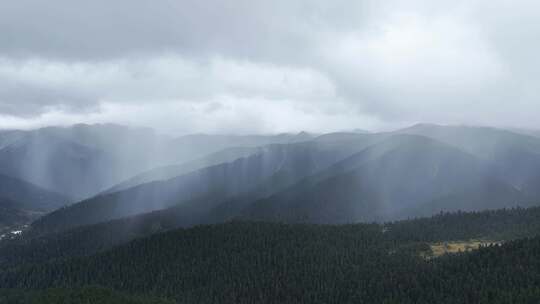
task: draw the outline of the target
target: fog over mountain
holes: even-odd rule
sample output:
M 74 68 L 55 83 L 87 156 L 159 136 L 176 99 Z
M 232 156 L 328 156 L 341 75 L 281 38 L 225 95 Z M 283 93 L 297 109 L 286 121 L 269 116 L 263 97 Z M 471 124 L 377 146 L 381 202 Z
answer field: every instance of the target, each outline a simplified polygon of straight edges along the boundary
M 232 147 L 245 149 L 271 143 L 285 143 L 306 140 L 311 137 L 307 134 L 284 134 L 273 136 L 234 136 L 198 134 L 178 137 L 160 135 L 151 129 L 143 128 L 132 128 L 113 124 L 97 125 L 80 124 L 68 127 L 50 127 L 24 131 L 0 131 L 0 173 L 14 176 L 77 199 L 87 198 L 100 192 L 139 173 L 161 166 L 183 163 L 196 160 L 208 154 Z M 198 168 L 218 163 L 217 160 L 199 161 Z
M 318 223 L 342 223 L 384 221 L 431 215 L 444 211 L 478 211 L 488 209 L 535 206 L 539 202 L 540 139 L 501 129 L 478 127 L 446 126 L 423 124 L 391 132 L 373 133 L 332 133 L 310 137 L 305 135 L 285 136 L 289 140 L 300 137 L 300 141 L 277 142 L 249 148 L 228 148 L 183 164 L 160 167 L 128 179 L 95 196 L 53 212 L 37 220 L 30 231 L 38 234 L 61 232 L 76 227 L 136 216 L 134 222 L 157 227 L 181 227 L 239 219 Z M 246 143 L 244 136 L 232 137 L 228 140 Z M 276 137 L 250 137 L 269 141 Z
M 190 223 L 242 218 L 333 223 L 398 219 L 411 216 L 430 215 L 442 210 L 475 210 L 533 204 L 540 196 L 540 125 L 537 118 L 539 91 L 536 81 L 539 28 L 536 13 L 540 8 L 534 1 L 459 1 L 447 4 L 421 0 L 403 1 L 236 1 L 215 3 L 186 0 L 151 3 L 144 1 L 56 1 L 52 3 L 26 0 L 0 3 L 0 122 L 0 175 L 61 198 L 41 209 L 54 212 L 39 220 L 46 224 L 57 216 L 65 216 L 61 226 L 90 224 L 174 208 L 192 215 Z M 31 198 L 1 195 L 11 203 L 34 204 Z

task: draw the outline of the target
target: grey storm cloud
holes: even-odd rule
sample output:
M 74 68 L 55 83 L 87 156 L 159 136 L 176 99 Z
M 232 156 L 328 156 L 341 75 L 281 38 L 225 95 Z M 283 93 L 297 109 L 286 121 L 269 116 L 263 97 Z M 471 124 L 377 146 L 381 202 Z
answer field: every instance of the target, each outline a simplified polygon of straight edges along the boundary
M 1 52 L 12 56 L 43 56 L 54 58 L 80 60 L 99 60 L 109 58 L 122 57 L 128 54 L 144 54 L 168 51 L 196 57 L 219 54 L 241 58 L 256 58 L 264 60 L 294 62 L 304 57 L 306 51 L 317 43 L 318 32 L 331 29 L 340 30 L 353 30 L 366 16 L 369 3 L 360 1 L 303 1 L 251 1 L 247 0 L 231 1 L 163 0 L 158 2 L 141 0 L 93 1 L 80 1 L 58 0 L 47 2 L 33 0 L 3 1 L 0 22 L 3 37 L 0 47 Z
M 539 4 L 535 1 L 474 0 L 470 1 L 361 1 L 343 0 L 209 1 L 181 0 L 53 1 L 20 0 L 0 2 L 0 128 L 27 127 L 78 122 L 112 122 L 149 125 L 165 130 L 215 132 L 244 132 L 319 131 L 360 128 L 384 128 L 415 122 L 464 123 L 540 128 L 535 117 L 540 105 L 540 88 L 537 84 L 540 62 L 536 55 L 540 50 Z

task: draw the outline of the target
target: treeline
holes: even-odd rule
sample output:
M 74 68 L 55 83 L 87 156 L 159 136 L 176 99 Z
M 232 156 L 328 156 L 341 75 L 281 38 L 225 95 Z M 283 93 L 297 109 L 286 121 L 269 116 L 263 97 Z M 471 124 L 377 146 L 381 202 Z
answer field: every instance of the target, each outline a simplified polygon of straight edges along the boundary
M 430 217 L 394 222 L 384 225 L 386 231 L 393 239 L 404 241 L 435 242 L 458 240 L 479 239 L 500 240 L 498 241 L 511 240 L 535 236 L 540 234 L 540 207 L 532 207 L 530 208 L 520 208 L 502 209 L 473 212 L 461 212 L 443 213 Z
M 35 237 L 31 235 L 17 240 L 0 242 L 0 268 L 7 268 L 22 264 L 39 263 L 55 260 L 85 256 L 108 250 L 117 245 L 126 243 L 134 239 L 169 230 L 176 228 L 177 213 L 154 212 L 149 214 L 122 219 L 100 224 L 77 228 L 65 232 Z M 503 241 L 534 236 L 540 234 L 540 207 L 505 209 L 491 211 L 444 213 L 428 218 L 414 219 L 384 224 L 372 224 L 385 233 L 384 238 L 398 243 L 421 242 L 434 242 L 482 238 L 490 240 Z M 357 224 L 357 229 L 363 229 L 365 224 Z
M 0 272 L 0 286 L 7 288 L 37 289 L 50 288 L 74 288 L 89 285 L 101 285 L 123 292 L 174 299 L 179 303 L 490 303 L 538 303 L 540 299 L 540 237 L 507 242 L 503 245 L 485 247 L 471 253 L 464 253 L 428 260 L 422 258 L 419 251 L 427 249 L 401 237 L 393 237 L 378 224 L 347 225 L 335 226 L 233 222 L 225 224 L 177 230 L 136 240 L 108 251 L 91 256 L 39 264 L 23 265 Z

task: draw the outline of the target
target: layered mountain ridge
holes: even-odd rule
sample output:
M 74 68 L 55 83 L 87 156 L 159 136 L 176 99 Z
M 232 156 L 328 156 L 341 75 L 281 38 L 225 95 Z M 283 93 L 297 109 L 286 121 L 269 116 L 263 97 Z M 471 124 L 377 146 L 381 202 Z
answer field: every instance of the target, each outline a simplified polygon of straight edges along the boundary
M 530 180 L 532 170 L 524 170 L 520 167 L 504 176 L 502 168 L 511 169 L 513 165 L 499 163 L 510 159 L 499 157 L 501 151 L 520 151 L 534 156 L 540 143 L 531 137 L 495 129 L 482 129 L 420 125 L 396 132 L 363 134 L 349 133 L 326 134 L 305 142 L 269 145 L 261 147 L 223 150 L 201 160 L 181 166 L 166 167 L 152 171 L 122 184 L 103 194 L 52 213 L 36 222 L 31 230 L 53 232 L 156 211 L 153 218 L 160 214 L 176 214 L 179 226 L 227 221 L 235 218 L 294 222 L 339 223 L 379 221 L 429 215 L 442 211 L 477 210 L 534 205 L 538 198 L 530 189 L 535 187 L 515 185 L 518 180 Z M 468 133 L 470 138 L 459 138 L 460 132 Z M 198 168 L 204 163 L 219 163 L 208 167 Z M 474 141 L 473 137 L 481 137 L 484 141 Z M 489 154 L 488 147 L 498 152 Z M 172 178 L 175 172 L 181 175 Z M 509 150 L 508 143 L 515 148 Z

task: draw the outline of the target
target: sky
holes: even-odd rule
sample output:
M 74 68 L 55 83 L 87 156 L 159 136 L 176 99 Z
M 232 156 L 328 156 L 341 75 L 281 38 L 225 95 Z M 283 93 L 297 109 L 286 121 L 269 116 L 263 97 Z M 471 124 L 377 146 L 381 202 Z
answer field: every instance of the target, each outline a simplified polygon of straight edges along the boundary
M 0 1 L 0 129 L 23 129 L 79 123 L 112 123 L 152 127 L 166 133 L 236 133 L 325 132 L 356 129 L 380 130 L 394 128 L 419 122 L 529 128 L 540 128 L 540 21 L 540 2 L 535 0 L 457 0 L 453 1 L 417 0 L 402 1 L 392 0 L 224 0 L 212 1 L 190 0 L 49 0 Z

